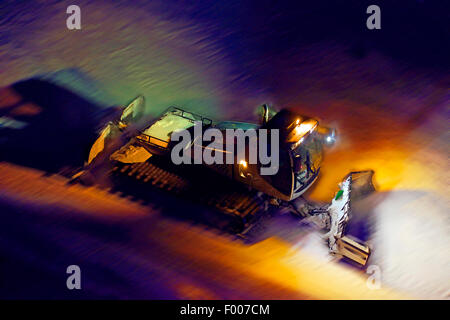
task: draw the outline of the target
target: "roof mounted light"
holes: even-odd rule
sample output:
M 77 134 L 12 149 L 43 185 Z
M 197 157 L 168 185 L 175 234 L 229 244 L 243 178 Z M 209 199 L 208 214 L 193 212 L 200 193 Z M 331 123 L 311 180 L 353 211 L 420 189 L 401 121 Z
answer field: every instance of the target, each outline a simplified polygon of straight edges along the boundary
M 297 119 L 294 123 L 296 124 L 288 135 L 287 140 L 288 143 L 293 143 L 297 144 L 301 143 L 300 139 L 301 140 L 307 135 L 313 132 L 316 128 L 318 124 L 317 120 L 313 119 L 307 119 L 303 121 L 299 119 Z
M 296 126 L 295 129 L 294 129 L 297 135 L 303 136 L 307 133 L 312 132 L 316 124 L 317 123 L 307 122 L 303 122 Z

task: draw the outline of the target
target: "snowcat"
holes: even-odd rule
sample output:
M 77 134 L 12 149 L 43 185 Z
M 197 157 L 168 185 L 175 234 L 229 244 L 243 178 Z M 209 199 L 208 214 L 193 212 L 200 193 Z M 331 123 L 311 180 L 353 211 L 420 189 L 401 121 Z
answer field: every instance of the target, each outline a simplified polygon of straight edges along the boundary
M 83 183 L 94 183 L 98 176 L 98 168 L 104 167 L 103 162 L 108 161 L 111 165 L 108 174 L 124 177 L 176 195 L 205 205 L 220 213 L 220 219 L 212 219 L 216 227 L 244 237 L 260 218 L 271 209 L 283 207 L 301 219 L 310 222 L 317 228 L 324 230 L 323 236 L 327 243 L 331 253 L 351 260 L 361 266 L 365 265 L 370 254 L 370 248 L 364 242 L 345 234 L 351 211 L 351 199 L 372 192 L 374 188 L 372 182 L 373 171 L 354 172 L 347 174 L 339 186 L 339 190 L 329 205 L 321 206 L 304 199 L 301 195 L 312 186 L 319 176 L 324 147 L 333 144 L 336 138 L 335 130 L 319 125 L 318 120 L 298 114 L 286 108 L 274 113 L 266 104 L 261 107 L 262 112 L 260 124 L 232 121 L 215 121 L 177 107 L 170 107 L 158 118 L 143 125 L 137 125 L 143 116 L 145 105 L 144 97 L 139 96 L 124 108 L 120 118 L 108 122 L 102 129 L 91 149 L 84 169 L 73 176 L 72 181 L 79 181 Z M 200 124 L 203 129 L 213 128 L 223 131 L 230 129 L 256 129 L 279 130 L 279 167 L 275 175 L 261 175 L 259 170 L 262 165 L 259 161 L 253 165 L 246 159 L 235 159 L 233 164 L 190 165 L 186 164 L 174 164 L 171 160 L 171 154 L 174 144 L 171 138 L 173 133 L 179 130 L 193 130 L 194 126 Z M 204 143 L 193 140 L 188 147 L 207 147 Z

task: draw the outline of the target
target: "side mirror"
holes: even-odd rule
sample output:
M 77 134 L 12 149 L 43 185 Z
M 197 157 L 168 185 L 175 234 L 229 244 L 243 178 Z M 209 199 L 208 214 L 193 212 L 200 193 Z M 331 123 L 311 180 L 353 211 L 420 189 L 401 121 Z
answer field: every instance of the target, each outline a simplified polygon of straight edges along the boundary
M 267 104 L 264 104 L 261 106 L 262 110 L 262 119 L 261 121 L 262 125 L 268 124 L 267 123 L 269 119 L 269 108 Z
M 277 113 L 277 111 L 270 108 L 269 108 L 268 104 L 264 104 L 260 106 L 258 110 L 258 113 L 261 114 L 261 125 L 266 125 L 269 120 Z

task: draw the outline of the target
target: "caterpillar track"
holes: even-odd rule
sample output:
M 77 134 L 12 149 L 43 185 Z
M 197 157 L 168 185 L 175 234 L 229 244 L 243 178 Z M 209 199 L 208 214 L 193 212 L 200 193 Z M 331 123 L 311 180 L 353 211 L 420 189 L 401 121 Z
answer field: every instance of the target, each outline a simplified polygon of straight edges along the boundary
M 144 187 L 141 191 L 141 195 L 145 196 L 145 187 L 155 188 L 176 195 L 181 198 L 215 209 L 222 216 L 212 215 L 207 218 L 208 222 L 220 228 L 233 233 L 239 233 L 253 224 L 261 214 L 267 211 L 266 200 L 256 192 L 232 182 L 212 172 L 207 173 L 214 182 L 214 186 L 198 181 L 198 170 L 208 170 L 203 168 L 182 168 L 176 167 L 170 164 L 166 164 L 156 159 L 152 159 L 143 163 L 125 164 L 119 162 L 115 163 L 111 173 L 116 183 L 123 184 L 133 183 L 135 188 Z

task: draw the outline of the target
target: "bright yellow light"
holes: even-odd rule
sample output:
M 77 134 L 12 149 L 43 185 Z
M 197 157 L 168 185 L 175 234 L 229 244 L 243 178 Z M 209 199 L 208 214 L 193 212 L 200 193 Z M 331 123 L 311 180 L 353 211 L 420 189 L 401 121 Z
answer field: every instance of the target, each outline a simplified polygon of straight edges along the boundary
M 295 129 L 296 134 L 299 135 L 303 136 L 304 135 L 313 129 L 313 124 L 311 123 L 301 123 L 301 124 L 296 126 Z
M 247 168 L 247 162 L 245 160 L 241 160 L 239 163 L 243 168 Z
M 299 124 L 300 120 L 301 119 L 297 119 L 296 122 L 297 126 Z

